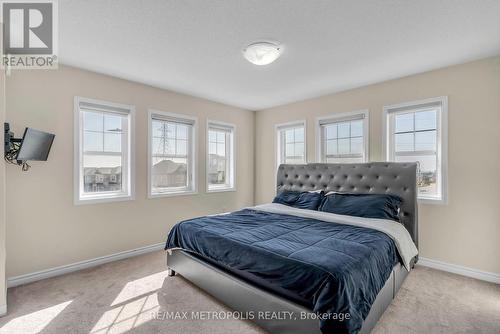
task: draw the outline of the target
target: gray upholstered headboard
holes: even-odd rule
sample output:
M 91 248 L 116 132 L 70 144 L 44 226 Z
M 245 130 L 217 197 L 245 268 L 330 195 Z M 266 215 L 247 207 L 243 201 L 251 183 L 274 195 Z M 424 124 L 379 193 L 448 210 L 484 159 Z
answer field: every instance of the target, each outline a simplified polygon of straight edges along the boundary
M 417 167 L 416 163 L 371 162 L 373 163 L 345 164 L 312 163 L 305 165 L 293 165 L 283 164 L 279 166 L 277 177 L 277 190 L 290 190 L 301 191 L 320 190 L 353 193 L 383 193 L 390 193 L 400 196 L 403 200 L 400 213 L 402 223 L 407 229 L 418 248 L 418 223 L 417 200 L 416 173 Z

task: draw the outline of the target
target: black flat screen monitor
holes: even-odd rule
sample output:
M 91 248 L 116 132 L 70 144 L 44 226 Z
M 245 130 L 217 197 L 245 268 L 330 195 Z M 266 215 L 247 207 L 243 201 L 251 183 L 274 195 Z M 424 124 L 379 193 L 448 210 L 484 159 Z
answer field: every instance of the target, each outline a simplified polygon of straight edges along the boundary
M 16 159 L 16 160 L 21 161 L 46 161 L 48 157 L 55 135 L 34 129 L 30 128 L 26 128 L 23 137 Z

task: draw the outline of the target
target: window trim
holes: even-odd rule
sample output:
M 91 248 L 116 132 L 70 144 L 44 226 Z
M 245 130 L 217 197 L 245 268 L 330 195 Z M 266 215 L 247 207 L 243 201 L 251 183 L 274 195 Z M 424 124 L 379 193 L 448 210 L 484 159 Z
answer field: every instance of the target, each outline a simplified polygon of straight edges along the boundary
M 307 164 L 308 159 L 307 156 L 307 123 L 305 119 L 303 120 L 299 120 L 288 122 L 277 124 L 275 124 L 274 147 L 275 155 L 274 153 L 275 159 L 274 163 L 275 167 L 275 171 L 276 173 L 280 164 L 281 156 L 281 147 L 280 131 L 284 129 L 297 127 L 298 126 L 302 126 L 304 129 L 304 163 L 302 164 Z
M 370 123 L 369 116 L 369 109 L 361 109 L 348 112 L 336 113 L 325 116 L 321 116 L 316 118 L 316 161 L 322 163 L 326 163 L 323 158 L 322 149 L 323 151 L 322 132 L 322 128 L 321 121 L 331 121 L 334 123 L 343 121 L 347 121 L 356 120 L 358 115 L 363 115 L 363 147 L 364 153 L 363 162 L 370 162 L 369 155 L 369 145 L 370 141 L 369 132 Z
M 441 104 L 441 109 L 440 117 L 437 121 L 437 130 L 436 153 L 438 157 L 438 164 L 440 164 L 441 182 L 441 198 L 425 197 L 417 196 L 418 202 L 424 204 L 448 204 L 448 195 L 449 197 L 448 182 L 448 96 L 440 96 L 431 98 L 394 104 L 383 107 L 383 154 L 386 161 L 390 161 L 391 149 L 390 151 L 391 140 L 390 136 L 391 132 L 389 128 L 390 124 L 389 119 L 391 113 L 406 109 L 416 109 L 431 104 Z
M 197 150 L 198 145 L 197 144 L 198 118 L 194 116 L 183 114 L 168 112 L 155 109 L 148 109 L 148 142 L 147 159 L 148 175 L 147 179 L 148 199 L 192 195 L 198 194 L 197 162 L 198 151 Z M 151 184 L 152 176 L 152 146 L 152 123 L 153 115 L 165 116 L 167 118 L 175 118 L 188 121 L 193 122 L 192 129 L 192 142 L 189 148 L 191 151 L 192 160 L 191 167 L 191 171 L 193 186 L 191 190 L 171 191 L 160 193 L 152 193 L 152 188 Z
M 135 200 L 135 110 L 135 106 L 101 100 L 75 96 L 74 99 L 74 152 L 73 171 L 74 205 L 79 205 L 105 203 L 124 201 Z M 82 177 L 83 177 L 81 160 L 83 153 L 83 129 L 82 114 L 80 108 L 80 103 L 85 103 L 92 104 L 103 107 L 103 112 L 109 112 L 109 109 L 120 109 L 125 111 L 129 115 L 128 138 L 128 149 L 126 153 L 128 162 L 127 178 L 128 180 L 127 192 L 123 194 L 103 194 L 91 196 L 87 196 L 87 198 L 81 198 L 81 193 Z
M 221 121 L 207 119 L 206 124 L 206 149 L 205 172 L 206 193 L 231 192 L 236 191 L 236 164 L 237 160 L 235 155 L 236 153 L 236 125 L 234 124 Z M 230 129 L 232 133 L 232 137 L 230 145 L 230 164 L 232 168 L 230 176 L 231 180 L 230 186 L 218 187 L 210 189 L 210 186 L 208 181 L 209 167 L 209 130 L 211 126 L 225 128 Z

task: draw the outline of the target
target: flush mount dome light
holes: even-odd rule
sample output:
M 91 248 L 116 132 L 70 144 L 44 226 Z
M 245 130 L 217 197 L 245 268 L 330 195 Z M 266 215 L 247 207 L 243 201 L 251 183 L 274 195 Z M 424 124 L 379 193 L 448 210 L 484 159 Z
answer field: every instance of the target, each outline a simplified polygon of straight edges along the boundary
M 281 50 L 280 46 L 273 43 L 267 42 L 257 42 L 249 45 L 243 50 L 243 54 L 245 58 L 250 62 L 256 65 L 267 65 L 275 61 L 281 54 Z

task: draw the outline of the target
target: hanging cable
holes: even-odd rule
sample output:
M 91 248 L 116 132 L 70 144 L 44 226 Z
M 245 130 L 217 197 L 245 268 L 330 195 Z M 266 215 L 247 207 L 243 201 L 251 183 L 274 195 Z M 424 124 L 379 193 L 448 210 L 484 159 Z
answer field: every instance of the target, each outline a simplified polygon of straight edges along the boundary
M 13 146 L 12 149 L 7 152 L 5 152 L 4 159 L 7 163 L 15 165 L 20 165 L 22 170 L 22 171 L 27 172 L 31 166 L 25 161 L 19 161 L 16 159 L 19 151 L 20 145 L 19 143 L 12 143 Z

